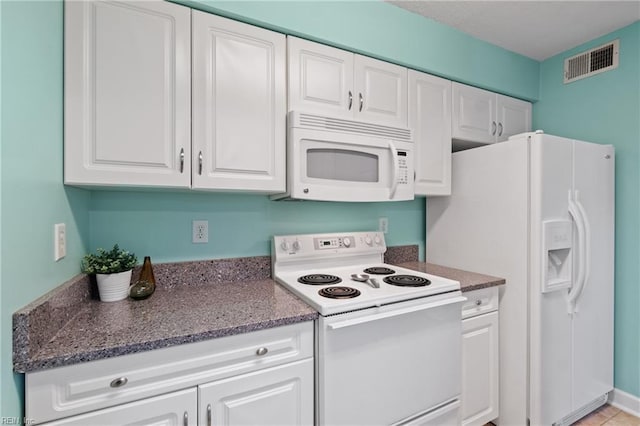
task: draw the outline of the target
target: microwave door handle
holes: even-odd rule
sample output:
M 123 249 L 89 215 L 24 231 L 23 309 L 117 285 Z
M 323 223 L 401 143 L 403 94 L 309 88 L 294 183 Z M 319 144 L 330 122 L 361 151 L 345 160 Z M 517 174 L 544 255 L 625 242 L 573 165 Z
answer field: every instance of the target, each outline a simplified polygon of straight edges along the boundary
M 392 161 L 392 172 L 390 190 L 389 195 L 389 199 L 393 199 L 398 185 L 397 178 L 399 163 L 397 150 L 394 145 L 392 140 L 388 142 L 389 150 L 391 151 Z

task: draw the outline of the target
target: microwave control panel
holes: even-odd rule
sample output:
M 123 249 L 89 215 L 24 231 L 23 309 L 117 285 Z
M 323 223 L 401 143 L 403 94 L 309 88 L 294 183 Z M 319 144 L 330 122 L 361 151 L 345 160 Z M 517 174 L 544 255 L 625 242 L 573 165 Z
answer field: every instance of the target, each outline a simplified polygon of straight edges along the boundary
M 400 184 L 408 184 L 408 178 L 409 178 L 408 174 L 407 155 L 407 151 L 397 151 L 398 159 L 398 169 L 399 167 L 397 178 L 397 182 Z

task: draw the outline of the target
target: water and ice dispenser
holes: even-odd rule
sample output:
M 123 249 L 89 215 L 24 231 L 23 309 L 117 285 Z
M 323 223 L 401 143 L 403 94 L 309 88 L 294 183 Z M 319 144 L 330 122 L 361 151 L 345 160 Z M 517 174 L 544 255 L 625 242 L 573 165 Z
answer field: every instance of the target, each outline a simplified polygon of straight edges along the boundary
M 543 276 L 542 293 L 546 293 L 566 288 L 570 288 L 572 283 L 572 235 L 573 223 L 569 220 L 549 220 L 543 222 Z

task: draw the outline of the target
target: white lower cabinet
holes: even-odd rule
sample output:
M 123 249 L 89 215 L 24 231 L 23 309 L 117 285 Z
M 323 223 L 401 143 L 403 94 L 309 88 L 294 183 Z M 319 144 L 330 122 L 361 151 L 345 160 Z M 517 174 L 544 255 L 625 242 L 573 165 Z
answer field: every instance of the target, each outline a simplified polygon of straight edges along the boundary
M 147 425 L 160 426 L 197 426 L 197 391 L 194 387 L 186 390 L 174 392 L 114 407 L 43 424 L 49 426 L 84 426 L 91 425 L 114 426 L 132 425 L 141 426 Z
M 492 288 L 473 291 L 466 294 L 468 301 L 463 307 L 462 336 L 462 426 L 468 426 L 483 425 L 499 417 L 499 334 L 498 291 L 496 286 Z
M 314 384 L 313 321 L 290 325 L 84 363 L 27 373 L 25 381 L 25 417 L 32 420 L 34 424 L 59 425 L 203 425 L 313 425 Z
M 199 412 L 199 425 L 272 425 L 276 426 L 295 425 L 312 425 L 314 420 L 313 371 L 314 367 L 312 358 L 300 361 L 203 385 L 198 387 Z

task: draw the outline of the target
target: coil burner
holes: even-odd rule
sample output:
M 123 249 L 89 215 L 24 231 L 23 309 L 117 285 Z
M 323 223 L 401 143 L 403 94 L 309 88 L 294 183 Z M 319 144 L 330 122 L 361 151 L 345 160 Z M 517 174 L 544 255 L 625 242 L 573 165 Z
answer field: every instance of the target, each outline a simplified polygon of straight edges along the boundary
M 393 274 L 396 272 L 394 270 L 387 267 L 372 267 L 368 268 L 365 268 L 363 272 L 368 274 L 379 275 L 388 275 Z
M 326 274 L 309 274 L 311 275 L 306 275 L 299 277 L 297 281 L 302 284 L 315 285 L 323 285 L 336 284 L 342 281 L 338 276 Z
M 357 297 L 361 294 L 359 290 L 350 287 L 338 286 L 333 287 L 329 287 L 323 288 L 317 292 L 318 294 L 324 297 L 336 299 L 348 299 Z
M 411 275 L 395 275 L 391 276 L 383 277 L 383 281 L 391 285 L 403 287 L 421 287 L 430 285 L 431 281 L 425 278 Z

